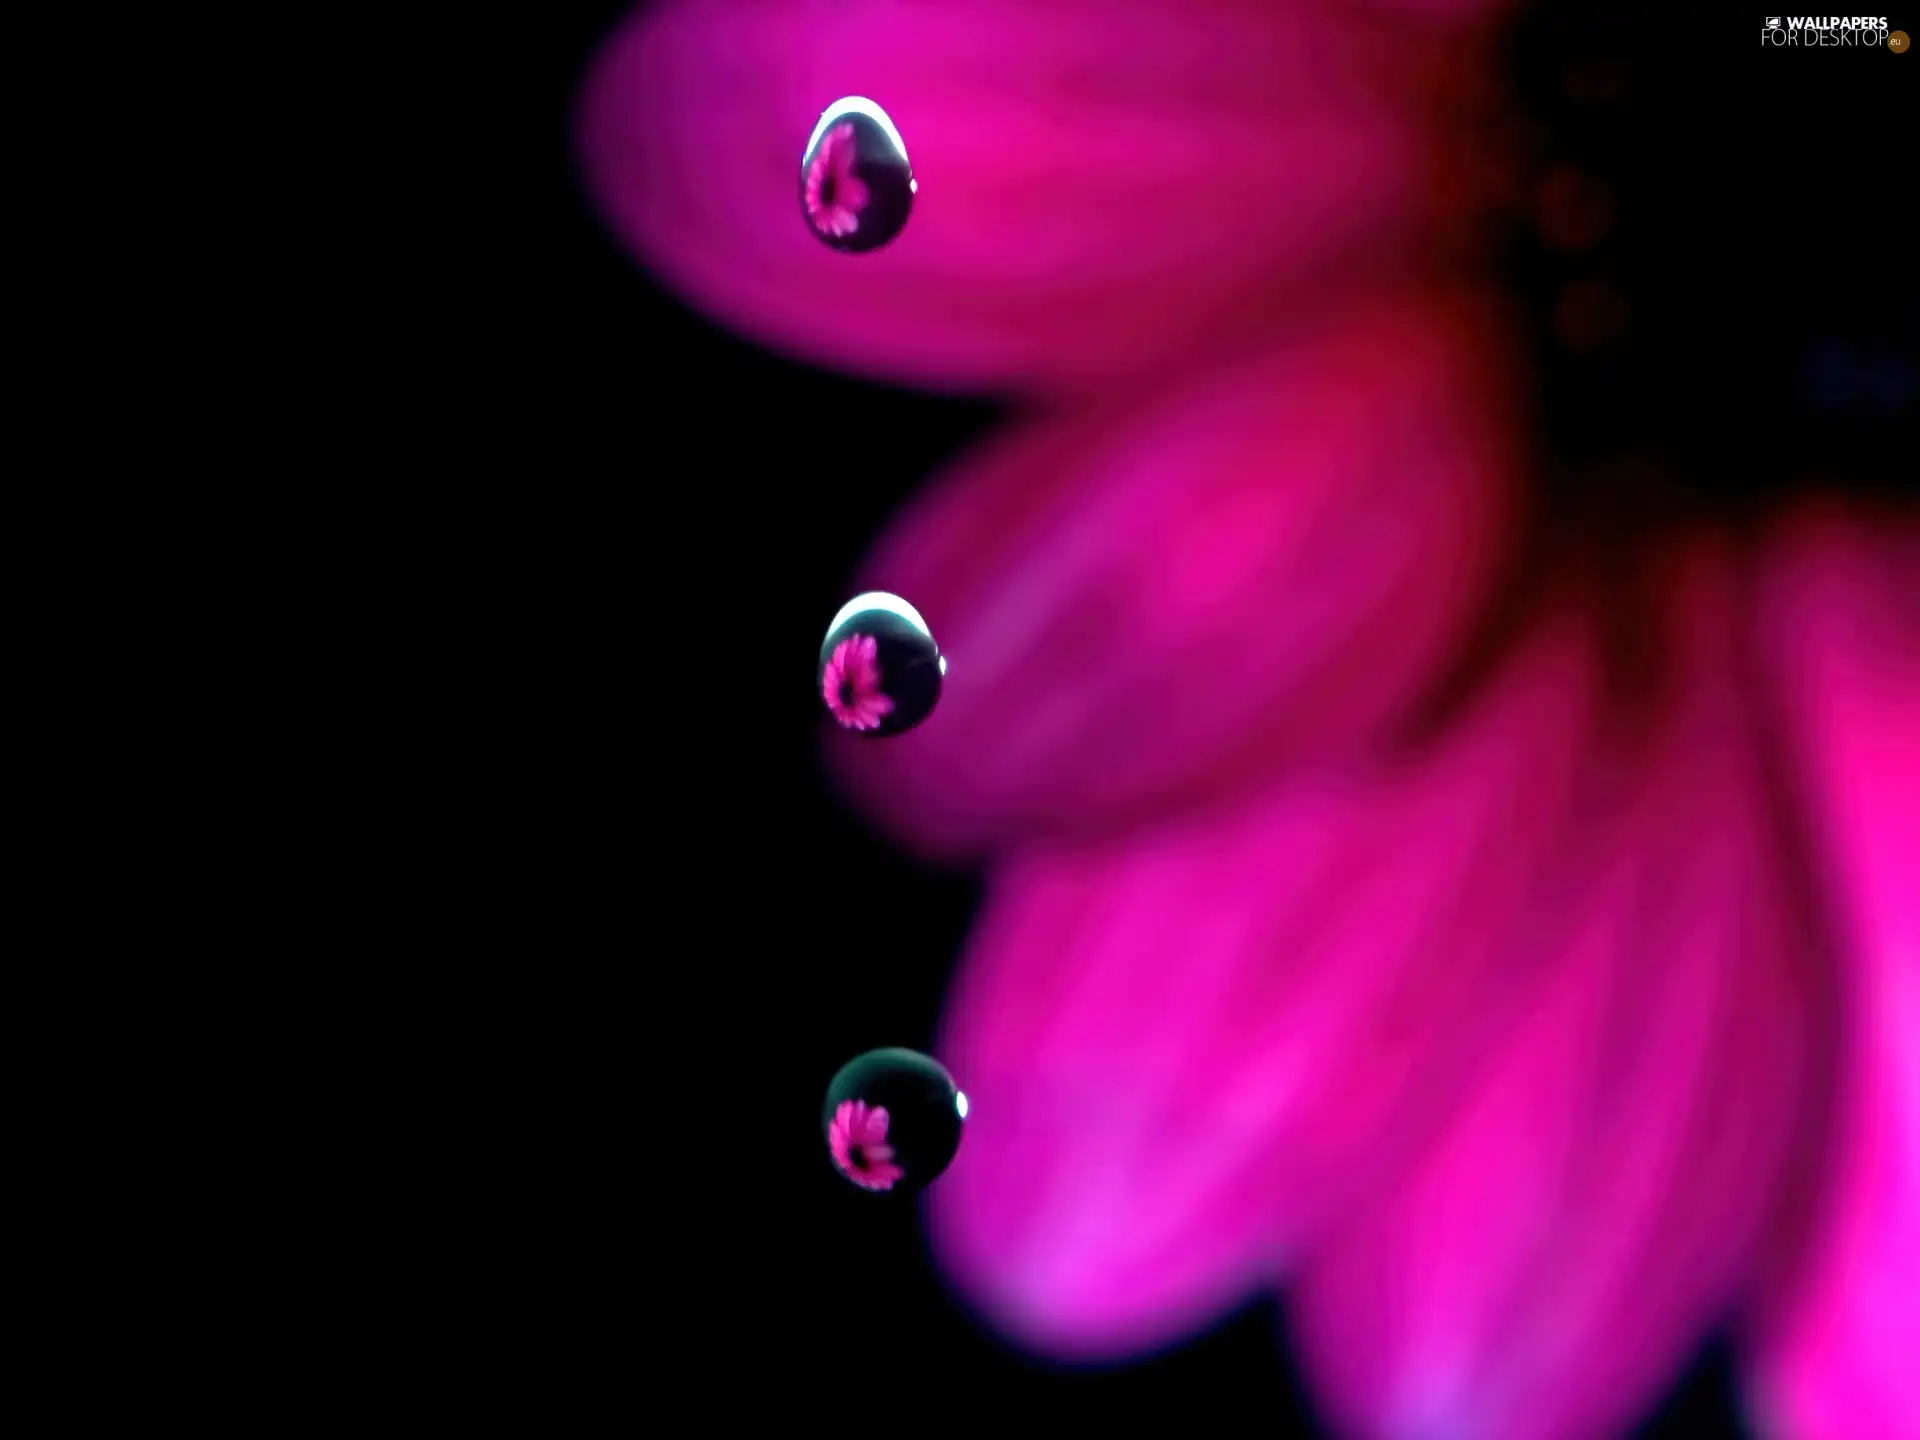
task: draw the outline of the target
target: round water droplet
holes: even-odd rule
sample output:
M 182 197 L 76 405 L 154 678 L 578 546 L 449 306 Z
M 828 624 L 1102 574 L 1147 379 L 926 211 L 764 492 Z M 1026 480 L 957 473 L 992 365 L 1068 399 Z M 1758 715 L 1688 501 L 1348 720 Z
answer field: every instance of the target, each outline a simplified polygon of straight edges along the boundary
M 801 165 L 800 196 L 803 218 L 816 236 L 835 249 L 855 253 L 874 250 L 893 240 L 906 225 L 917 189 L 902 140 L 885 112 L 870 100 L 848 96 L 825 110 L 806 146 Z
M 911 605 L 893 594 L 871 591 L 851 599 L 833 619 L 820 653 L 817 677 L 818 692 L 834 721 L 851 733 L 884 738 L 913 728 L 926 719 L 938 702 L 947 667 L 923 619 Z
M 869 1051 L 840 1069 L 827 1090 L 822 1122 L 832 1163 L 847 1180 L 869 1192 L 910 1191 L 928 1184 L 945 1170 L 957 1152 L 964 1126 L 967 1102 L 944 1067 L 926 1055 L 906 1049 L 892 1048 Z

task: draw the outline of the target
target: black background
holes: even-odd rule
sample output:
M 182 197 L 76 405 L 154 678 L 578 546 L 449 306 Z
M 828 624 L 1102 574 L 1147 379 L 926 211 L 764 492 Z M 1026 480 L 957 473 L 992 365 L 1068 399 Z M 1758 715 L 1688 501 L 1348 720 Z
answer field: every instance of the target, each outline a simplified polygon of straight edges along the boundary
M 502 83 L 533 192 L 507 223 L 530 328 L 500 360 L 499 462 L 476 473 L 440 539 L 446 625 L 474 638 L 440 645 L 425 672 L 453 701 L 420 749 L 460 758 L 435 828 L 448 831 L 463 944 L 425 1023 L 459 1061 L 419 1116 L 422 1143 L 462 1177 L 456 1195 L 418 1221 L 420 1240 L 457 1251 L 442 1295 L 476 1336 L 451 1383 L 557 1424 L 679 1411 L 753 1425 L 1015 1422 L 1038 1409 L 1101 1425 L 1162 1405 L 1271 1433 L 1312 1432 L 1267 1308 L 1255 1308 L 1180 1352 L 1122 1369 L 1064 1373 L 1006 1351 L 955 1308 L 928 1263 L 911 1209 L 873 1206 L 834 1178 L 817 1133 L 825 1083 L 852 1054 L 883 1044 L 926 1049 L 977 893 L 972 878 L 929 873 L 900 858 L 839 805 L 819 774 L 813 670 L 821 635 L 876 529 L 923 477 L 996 421 L 995 407 L 896 392 L 788 364 L 718 332 L 657 289 L 601 228 L 576 188 L 566 127 L 580 69 L 624 5 L 586 4 L 531 10 Z M 1730 376 L 1753 333 L 1799 345 L 1850 329 L 1911 348 L 1910 232 L 1895 231 L 1893 202 L 1911 185 L 1910 143 L 1894 140 L 1894 98 L 1920 83 L 1920 56 L 1876 66 L 1869 85 L 1854 53 L 1758 51 L 1759 15 L 1666 27 L 1675 74 L 1698 68 L 1700 178 L 1739 205 L 1715 252 L 1686 241 Z M 1732 1434 L 1731 1374 L 1718 1348 L 1701 1361 L 1648 1433 Z M 808 416 L 853 404 L 873 437 L 868 465 L 828 477 L 791 446 Z M 1823 437 L 1877 465 L 1909 427 L 1808 416 L 1794 435 L 1815 454 Z M 1764 488 L 1770 444 L 1728 432 L 1719 471 L 1734 490 Z M 834 895 L 857 883 L 884 919 L 832 945 Z M 1788 276 L 1796 298 L 1768 307 L 1765 275 Z M 1793 399 L 1777 362 L 1753 392 Z

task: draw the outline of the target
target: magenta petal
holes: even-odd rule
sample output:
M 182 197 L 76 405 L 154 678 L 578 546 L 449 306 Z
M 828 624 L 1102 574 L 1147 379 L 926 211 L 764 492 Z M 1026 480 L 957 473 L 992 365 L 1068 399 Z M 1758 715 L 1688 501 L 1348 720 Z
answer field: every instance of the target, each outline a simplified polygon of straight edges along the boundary
M 587 81 L 578 118 L 585 180 L 615 230 L 667 282 L 712 314 L 774 346 L 896 380 L 963 386 L 1075 382 L 1165 366 L 1224 327 L 1259 327 L 1298 308 L 1303 286 L 1322 271 L 1387 248 L 1445 187 L 1429 177 L 1427 125 L 1383 66 L 1423 52 L 1393 33 L 1345 26 L 1336 7 L 1244 0 L 667 0 L 618 29 Z M 901 133 L 920 185 L 910 225 L 894 244 L 854 261 L 809 235 L 796 199 L 801 152 L 823 109 L 850 94 L 884 106 Z
M 1100 845 L 1030 853 L 1001 868 L 947 1016 L 940 1054 L 966 1082 L 970 1102 L 966 1151 L 931 1198 L 935 1252 L 957 1286 L 999 1327 L 1032 1348 L 1065 1357 L 1112 1357 L 1179 1338 L 1261 1284 L 1314 1226 L 1343 1207 L 1470 1075 L 1504 1006 L 1525 1003 L 1527 987 L 1503 967 L 1500 939 L 1534 903 L 1550 908 L 1537 863 L 1574 814 L 1576 758 L 1588 743 L 1593 684 L 1584 636 L 1559 629 L 1537 638 L 1438 749 L 1399 766 L 1346 773 L 1270 796 L 1237 812 Z
M 1365 0 L 1367 7 L 1379 11 L 1383 16 L 1450 25 L 1483 22 L 1510 8 L 1509 0 Z
M 1037 829 L 1081 829 L 1191 801 L 1197 794 L 1244 795 L 1284 768 L 1364 748 L 1424 694 L 1486 595 L 1508 515 L 1508 468 L 1497 425 L 1486 417 L 1480 358 L 1456 319 L 1428 305 L 1359 313 L 1339 332 L 1160 394 L 1124 399 L 1102 413 L 1044 423 L 963 466 L 891 527 L 868 568 L 927 614 L 953 667 L 932 722 L 884 747 L 843 747 L 832 757 L 867 810 L 911 848 L 962 857 Z
M 1774 559 L 1776 571 L 1760 610 L 1760 633 L 1789 720 L 1811 844 L 1829 861 L 1825 877 L 1845 966 L 1848 1036 L 1825 1192 L 1799 1271 L 1756 1349 L 1755 1410 L 1766 1434 L 1817 1437 L 1920 1437 L 1920 1391 L 1913 1374 L 1920 1347 L 1920 577 L 1920 526 L 1910 520 L 1876 528 L 1873 538 L 1831 523 L 1809 522 Z
M 1514 937 L 1543 984 L 1511 1033 L 1488 1046 L 1483 1082 L 1408 1173 L 1383 1188 L 1316 1248 L 1290 1299 L 1294 1327 L 1312 1388 L 1337 1431 L 1384 1437 L 1546 1437 L 1624 1434 L 1674 1378 L 1739 1296 L 1758 1259 L 1776 1188 L 1819 1113 L 1824 969 L 1792 907 L 1750 707 L 1735 656 L 1739 609 L 1731 580 L 1717 560 L 1686 597 L 1662 606 L 1688 630 L 1674 670 L 1684 690 L 1653 733 L 1624 719 L 1593 756 L 1599 778 L 1559 874 L 1574 887 L 1546 925 Z

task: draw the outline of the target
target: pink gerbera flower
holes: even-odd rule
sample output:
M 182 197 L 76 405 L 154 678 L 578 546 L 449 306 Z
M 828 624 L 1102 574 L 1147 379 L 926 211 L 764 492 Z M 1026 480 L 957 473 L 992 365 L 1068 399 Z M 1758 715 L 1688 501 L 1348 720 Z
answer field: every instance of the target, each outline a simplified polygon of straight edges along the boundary
M 841 641 L 834 649 L 823 672 L 822 695 L 827 707 L 841 726 L 847 729 L 862 731 L 876 729 L 895 708 L 894 701 L 882 692 L 876 640 L 872 636 L 856 634 Z
M 858 227 L 860 214 L 870 201 L 867 187 L 853 171 L 858 155 L 854 123 L 845 121 L 830 129 L 816 147 L 805 176 L 805 205 L 810 220 L 822 233 L 838 238 L 852 234 Z
M 930 487 L 880 539 L 870 570 L 938 614 L 968 677 L 909 743 L 834 747 L 833 762 L 859 805 L 907 848 L 988 868 L 988 901 L 958 976 L 940 1048 L 976 1101 L 968 1159 L 930 1199 L 935 1255 L 991 1323 L 1043 1354 L 1110 1359 L 1168 1345 L 1263 1290 L 1282 1294 L 1310 1388 L 1340 1434 L 1470 1440 L 1627 1433 L 1712 1333 L 1734 1333 L 1754 1413 L 1789 1435 L 1887 1437 L 1920 1433 L 1920 1062 L 1920 517 L 1822 499 L 1738 525 L 1710 503 L 1679 511 L 1678 486 L 1769 461 L 1775 415 L 1719 372 L 1768 340 L 1778 312 L 1707 305 L 1725 260 L 1767 240 L 1673 219 L 1707 181 L 1673 136 L 1694 133 L 1696 74 L 1658 72 L 1675 9 L 1597 28 L 1636 53 L 1636 113 L 1590 121 L 1647 173 L 1673 154 L 1692 167 L 1650 200 L 1553 181 L 1537 188 L 1510 155 L 1533 143 L 1483 65 L 1501 7 L 1474 0 L 665 0 L 612 42 L 583 108 L 590 175 L 616 230 L 676 291 L 772 346 L 889 380 L 1026 398 L 1032 410 Z M 828 95 L 854 88 L 887 99 L 941 186 L 908 245 L 859 266 L 834 264 L 791 221 L 791 147 Z M 1672 364 L 1635 451 L 1585 462 L 1519 429 L 1541 373 L 1637 335 L 1629 377 Z M 1645 287 L 1593 286 L 1607 253 L 1494 293 L 1479 240 L 1499 203 L 1566 255 L 1621 230 L 1685 303 L 1663 319 Z M 1553 365 L 1514 362 L 1520 301 L 1563 329 Z M 1744 406 L 1716 435 L 1697 416 L 1724 390 Z M 1602 105 L 1616 86 L 1568 75 L 1569 104 Z M 1640 417 L 1609 394 L 1597 429 L 1617 436 Z
M 829 1148 L 836 1167 L 850 1180 L 865 1189 L 876 1192 L 889 1190 L 905 1173 L 894 1161 L 895 1150 L 885 1143 L 889 1125 L 889 1111 L 883 1107 L 869 1107 L 864 1101 L 843 1101 L 836 1109 L 828 1134 Z

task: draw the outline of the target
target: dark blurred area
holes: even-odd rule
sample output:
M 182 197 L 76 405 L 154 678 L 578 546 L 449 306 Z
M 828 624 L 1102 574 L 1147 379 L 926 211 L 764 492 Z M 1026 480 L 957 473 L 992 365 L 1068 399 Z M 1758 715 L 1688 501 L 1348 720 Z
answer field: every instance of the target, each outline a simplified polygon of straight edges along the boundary
M 721 1422 L 901 1424 L 1056 1413 L 1097 1425 L 1143 1413 L 1237 1415 L 1264 1433 L 1314 1433 L 1269 1307 L 1255 1308 L 1179 1352 L 1123 1369 L 1061 1372 L 1008 1351 L 956 1309 L 929 1264 L 913 1208 L 856 1194 L 832 1173 L 817 1129 L 821 1095 L 839 1065 L 871 1046 L 931 1048 L 942 992 L 967 935 L 977 883 L 915 867 L 837 803 L 816 762 L 821 720 L 811 682 L 821 636 L 871 538 L 906 494 L 1000 417 L 995 406 L 897 392 L 792 365 L 715 330 L 664 293 L 615 244 L 576 188 L 568 110 L 581 68 L 625 4 L 571 4 L 528 13 L 523 51 L 498 83 L 523 123 L 531 197 L 508 223 L 532 329 L 495 358 L 499 445 L 448 512 L 436 543 L 450 561 L 446 637 L 423 636 L 433 683 L 459 698 L 425 747 L 460 757 L 448 802 L 450 904 L 466 915 L 428 1022 L 448 1047 L 444 1114 L 419 1116 L 424 1163 L 461 1177 L 442 1213 L 420 1217 L 421 1245 L 451 1249 L 450 1308 L 476 1337 L 454 1364 L 459 1384 L 553 1427 L 684 1410 Z M 1761 49 L 1762 15 L 1700 18 L 1576 5 L 1536 13 L 1515 36 L 1516 83 L 1548 122 L 1535 140 L 1541 173 L 1566 166 L 1606 187 L 1609 219 L 1588 242 L 1578 212 L 1511 240 L 1511 280 L 1536 324 L 1547 443 L 1575 476 L 1614 454 L 1668 454 L 1710 504 L 1759 501 L 1821 472 L 1861 486 L 1903 483 L 1910 467 L 1916 331 L 1908 144 L 1920 58 Z M 1645 1434 L 1736 1435 L 1731 1366 L 1717 1347 L 1704 1356 Z M 857 453 L 820 453 L 797 440 L 823 411 L 857 416 Z M 833 898 L 855 879 L 880 910 L 877 922 L 837 929 Z
M 1504 282 L 1529 308 L 1549 452 L 1561 460 L 1560 483 L 1592 462 L 1658 456 L 1657 485 L 1716 508 L 1770 503 L 1812 481 L 1878 490 L 1912 486 L 1913 412 L 1920 393 L 1920 298 L 1909 279 L 1917 232 L 1896 160 L 1914 101 L 1905 55 L 1856 47 L 1788 47 L 1760 43 L 1767 17 L 1680 13 L 1650 6 L 1565 3 L 1524 6 L 1506 38 L 1506 72 L 1523 116 L 1527 212 L 1504 240 Z

